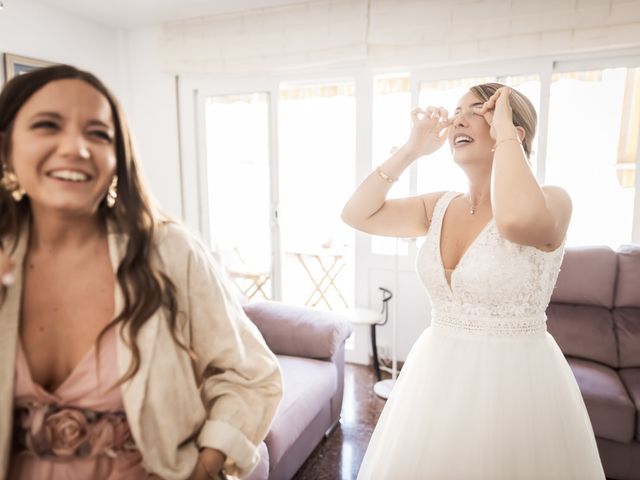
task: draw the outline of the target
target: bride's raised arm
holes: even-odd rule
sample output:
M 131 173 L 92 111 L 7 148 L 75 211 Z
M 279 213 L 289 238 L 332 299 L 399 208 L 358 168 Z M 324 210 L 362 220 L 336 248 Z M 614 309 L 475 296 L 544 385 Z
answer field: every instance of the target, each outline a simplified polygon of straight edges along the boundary
M 447 111 L 443 108 L 429 107 L 425 110 L 417 108 L 412 111 L 412 119 L 413 127 L 409 140 L 387 160 L 364 179 L 345 205 L 341 217 L 343 221 L 356 229 L 370 234 L 403 237 L 413 237 L 427 234 L 430 219 L 428 212 L 432 210 L 434 200 L 440 196 L 440 192 L 406 198 L 387 200 L 386 197 L 392 185 L 413 162 L 422 156 L 431 154 L 440 148 L 444 143 L 450 122 Z
M 514 125 L 513 114 L 509 100 L 511 91 L 507 86 L 497 90 L 479 110 L 491 126 L 490 133 L 496 143 L 492 172 L 491 200 L 496 226 L 503 237 L 518 244 L 534 246 L 540 249 L 550 251 L 561 245 L 566 235 L 573 205 L 566 191 L 560 187 L 539 185 L 528 163 L 527 155 L 529 147 L 522 145 L 525 138 L 525 128 Z

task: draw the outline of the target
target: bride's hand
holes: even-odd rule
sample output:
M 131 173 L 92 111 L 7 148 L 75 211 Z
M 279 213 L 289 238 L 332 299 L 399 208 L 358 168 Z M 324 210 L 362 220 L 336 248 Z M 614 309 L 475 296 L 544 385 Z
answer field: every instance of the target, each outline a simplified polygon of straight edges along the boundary
M 476 113 L 482 115 L 490 126 L 490 135 L 495 140 L 499 139 L 501 132 L 508 132 L 508 135 L 511 135 L 514 128 L 513 119 L 513 114 L 509 99 L 511 92 L 510 87 L 501 87 L 481 106 L 476 108 Z
M 408 141 L 403 147 L 417 158 L 437 151 L 444 143 L 447 137 L 448 129 L 452 123 L 448 116 L 448 112 L 443 108 L 430 106 L 425 110 L 417 108 L 412 111 L 412 130 Z
M 0 250 L 0 283 L 4 286 L 8 286 L 14 283 L 14 279 L 13 273 L 15 265 L 13 261 Z

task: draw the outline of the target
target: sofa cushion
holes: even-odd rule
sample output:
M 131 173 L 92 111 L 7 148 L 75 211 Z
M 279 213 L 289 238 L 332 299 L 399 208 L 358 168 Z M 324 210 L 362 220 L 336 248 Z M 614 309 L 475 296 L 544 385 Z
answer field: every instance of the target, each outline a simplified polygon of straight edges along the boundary
M 637 423 L 636 428 L 636 440 L 640 442 L 640 368 L 628 368 L 619 370 L 619 374 L 623 383 L 630 395 L 635 407 Z
M 325 359 L 332 357 L 352 331 L 351 325 L 346 318 L 333 312 L 324 311 L 317 309 L 271 301 L 247 304 L 243 307 L 246 314 L 259 329 L 270 349 L 276 354 Z
M 332 362 L 305 358 L 277 355 L 283 375 L 283 397 L 269 432 L 265 441 L 268 447 L 271 467 L 277 464 L 285 453 L 298 438 L 323 407 L 328 406 L 332 397 L 337 392 L 337 374 L 335 366 Z
M 596 436 L 620 442 L 628 443 L 633 439 L 635 431 L 635 408 L 621 380 L 616 371 L 604 365 L 582 359 L 568 358 L 568 362 L 572 369 L 583 396 L 591 421 Z
M 613 318 L 619 346 L 620 367 L 640 367 L 640 309 L 636 308 L 617 308 L 613 310 Z
M 608 247 L 571 247 L 566 249 L 558 278 L 551 298 L 551 302 L 600 306 L 608 308 L 612 308 L 617 267 L 617 257 L 615 252 Z
M 617 346 L 612 317 L 610 310 L 601 307 L 559 304 L 550 304 L 547 310 L 547 323 L 548 331 L 554 338 L 565 355 L 592 360 L 614 367 L 618 367 L 618 359 Z
M 633 307 L 640 308 L 640 245 L 624 245 L 619 248 L 617 256 L 618 260 L 618 271 L 616 283 L 615 304 L 616 307 Z

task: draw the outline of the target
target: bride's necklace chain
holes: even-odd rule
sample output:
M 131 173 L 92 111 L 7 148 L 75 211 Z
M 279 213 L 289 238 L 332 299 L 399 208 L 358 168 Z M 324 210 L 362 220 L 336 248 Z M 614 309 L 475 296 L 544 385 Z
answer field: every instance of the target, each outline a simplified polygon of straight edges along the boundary
M 469 211 L 470 215 L 474 215 L 477 211 L 478 207 L 483 203 L 481 202 L 477 202 L 475 203 L 471 200 L 470 195 L 466 194 L 465 193 L 464 197 L 467 202 L 471 205 Z

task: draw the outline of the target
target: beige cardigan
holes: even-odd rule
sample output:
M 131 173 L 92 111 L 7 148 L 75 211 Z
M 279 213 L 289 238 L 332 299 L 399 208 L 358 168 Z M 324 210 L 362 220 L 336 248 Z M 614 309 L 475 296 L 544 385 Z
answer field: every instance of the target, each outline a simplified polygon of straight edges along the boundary
M 259 462 L 257 447 L 266 435 L 281 397 L 281 377 L 277 361 L 226 285 L 222 275 L 201 244 L 176 223 L 160 226 L 155 239 L 158 265 L 173 281 L 177 289 L 179 317 L 181 339 L 192 347 L 198 357 L 196 363 L 172 340 L 164 311 L 160 310 L 145 323 L 138 336 L 141 359 L 140 369 L 135 376 L 121 387 L 123 401 L 133 437 L 142 454 L 145 468 L 166 480 L 187 478 L 196 465 L 199 447 L 217 448 L 228 456 L 224 471 L 230 475 L 244 476 Z M 6 252 L 16 263 L 15 283 L 7 289 L 5 301 L 0 305 L 0 478 L 6 477 L 10 461 L 16 350 L 22 282 L 22 268 L 28 235 L 25 229 L 13 253 L 9 251 L 10 243 L 4 242 Z M 114 272 L 124 255 L 127 239 L 109 226 L 109 249 Z M 117 349 L 119 374 L 125 374 L 131 359 L 131 351 L 118 335 Z M 116 284 L 115 300 L 116 312 L 121 311 L 124 299 Z M 196 378 L 204 380 L 200 392 Z

